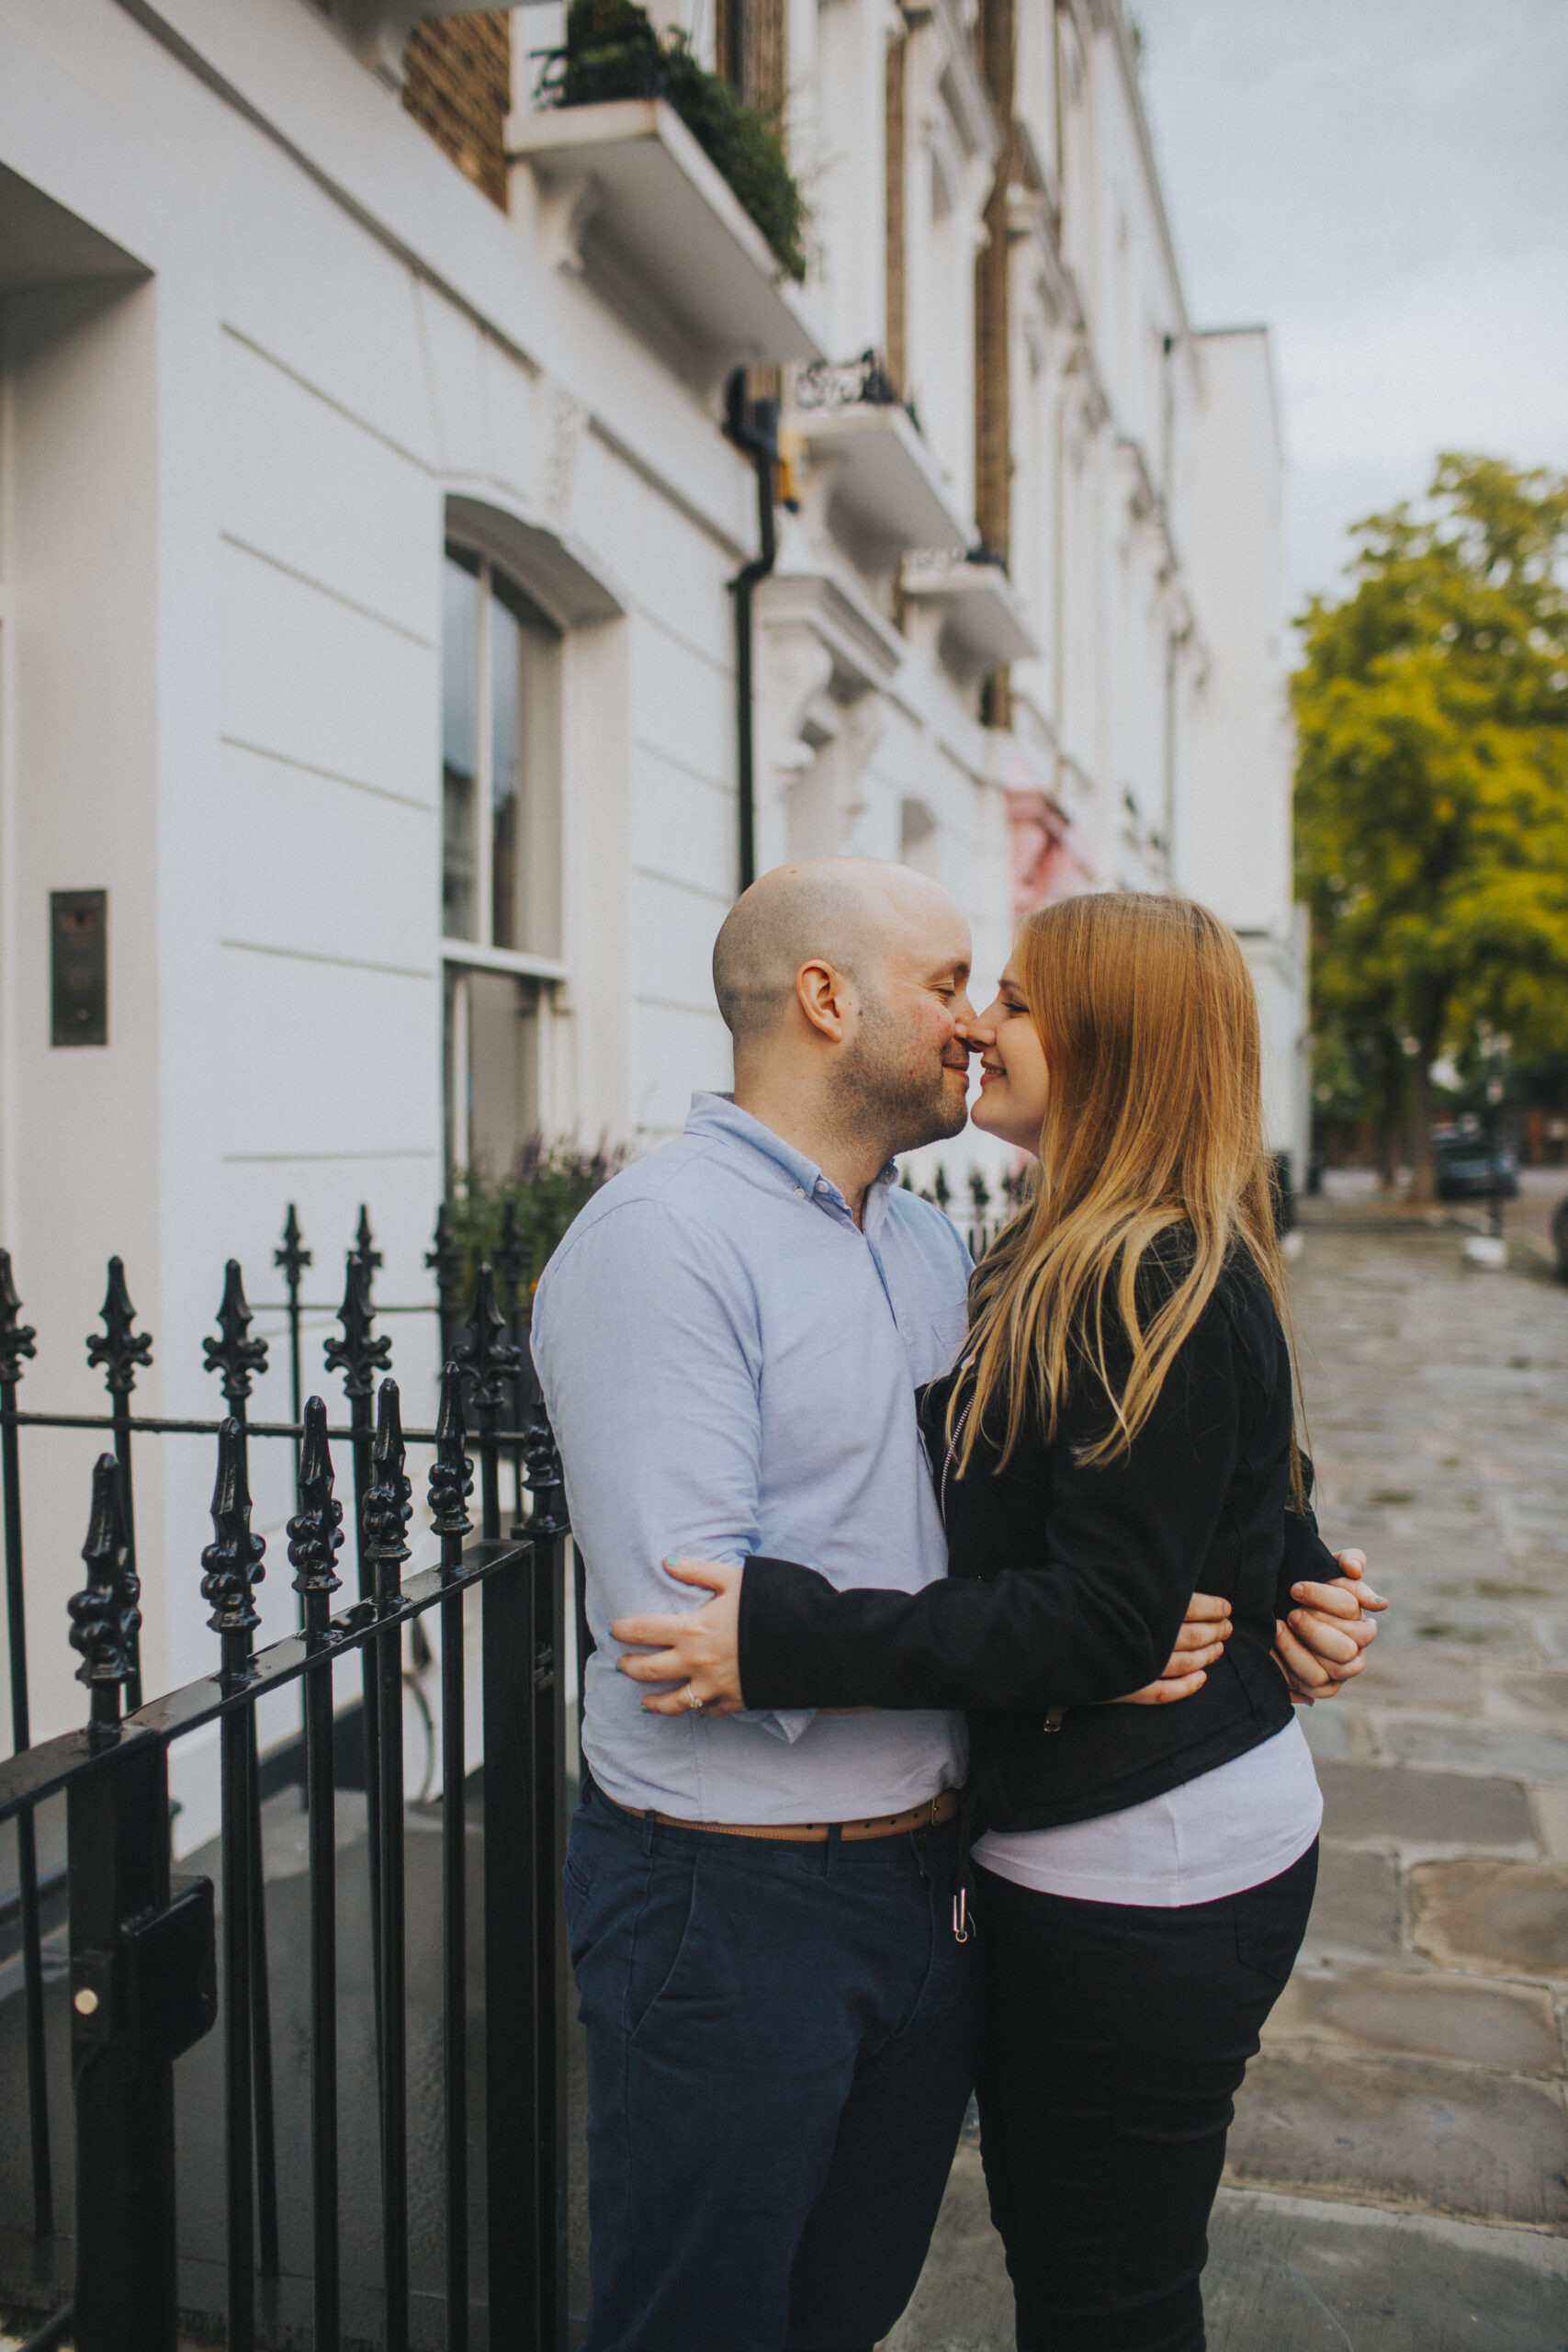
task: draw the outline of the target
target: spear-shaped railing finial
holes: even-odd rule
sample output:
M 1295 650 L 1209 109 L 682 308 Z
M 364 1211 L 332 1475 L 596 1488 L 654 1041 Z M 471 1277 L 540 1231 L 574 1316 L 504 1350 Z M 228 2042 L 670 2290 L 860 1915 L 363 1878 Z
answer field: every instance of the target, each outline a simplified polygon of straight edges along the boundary
M 428 1494 L 433 1531 L 444 1538 L 462 1538 L 472 1531 L 466 1502 L 472 1490 L 472 1463 L 464 1453 L 465 1433 L 462 1403 L 463 1374 L 459 1365 L 449 1362 L 442 1374 L 440 1411 L 436 1426 L 436 1453 L 428 1476 Z
M 232 1415 L 220 1426 L 217 1476 L 210 1508 L 215 1541 L 202 1551 L 202 1596 L 213 1605 L 209 1625 L 224 1643 L 223 1672 L 243 1671 L 254 1633 L 260 1621 L 254 1603 L 254 1589 L 263 1578 L 264 1539 L 253 1533 L 243 1429 Z
M 254 1317 L 245 1297 L 240 1261 L 231 1258 L 226 1262 L 224 1292 L 217 1317 L 220 1335 L 203 1340 L 205 1370 L 222 1374 L 222 1394 L 229 1404 L 243 1404 L 252 1392 L 252 1374 L 265 1372 L 269 1352 L 265 1339 L 251 1339 L 246 1335 Z
M 535 1393 L 528 1408 L 524 1442 L 525 1480 L 533 1500 L 529 1526 L 542 1534 L 565 1531 L 569 1526 L 561 1464 L 536 1374 L 530 1384 Z
M 289 1202 L 281 1247 L 274 1250 L 274 1264 L 283 1271 L 290 1291 L 296 1289 L 303 1271 L 313 1263 L 313 1253 L 303 1245 L 303 1235 L 299 1221 L 296 1204 Z
M 335 1555 L 344 1541 L 342 1530 L 343 1506 L 333 1496 L 333 1472 L 328 1442 L 326 1408 L 321 1396 L 312 1396 L 305 1402 L 297 1513 L 288 1521 L 288 1558 L 296 1571 L 292 1588 L 310 1603 L 317 1600 L 324 1616 L 327 1599 L 342 1582 L 335 1572 Z
M 12 1385 L 22 1378 L 22 1362 L 37 1357 L 35 1328 L 20 1323 L 21 1300 L 15 1283 L 10 1251 L 0 1249 L 0 1385 Z
M 70 1644 L 84 1658 L 75 1677 L 90 1689 L 89 1732 L 101 1737 L 118 1736 L 122 1689 L 134 1673 L 135 1637 L 141 1624 L 138 1581 L 132 1569 L 120 1490 L 120 1466 L 114 1454 L 105 1453 L 95 1463 L 90 1525 L 82 1555 L 89 1574 L 86 1588 L 69 1600 Z
M 492 1270 L 487 1261 L 478 1268 L 470 1320 L 455 1340 L 451 1353 L 473 1385 L 474 1397 L 482 1409 L 496 1409 L 504 1402 L 507 1385 L 516 1377 L 521 1364 L 521 1351 L 507 1339 L 507 1324 L 496 1303 Z
M 443 1363 L 448 1354 L 451 1337 L 458 1317 L 458 1290 L 464 1253 L 452 1230 L 448 1205 L 444 1200 L 438 1209 L 431 1250 L 425 1253 L 424 1264 L 434 1273 L 439 1323 L 442 1339 Z
M 372 1476 L 362 1504 L 367 1556 L 373 1565 L 376 1600 L 382 1609 L 396 1605 L 400 1588 L 400 1566 L 410 1555 L 403 1532 L 412 1512 L 412 1486 L 405 1473 L 405 1450 L 397 1383 L 386 1378 L 379 1387 L 378 1422 L 372 1451 Z
M 491 1258 L 500 1286 L 500 1303 L 509 1327 L 516 1324 L 524 1283 L 532 1264 L 533 1250 L 522 1233 L 515 1196 L 509 1195 L 504 1203 L 499 1229 Z
M 326 1340 L 323 1347 L 327 1370 L 343 1372 L 344 1391 L 349 1397 L 367 1397 L 373 1393 L 377 1373 L 386 1373 L 390 1363 L 391 1340 L 389 1335 L 373 1333 L 374 1312 L 370 1299 L 371 1269 L 366 1261 L 351 1252 L 347 1261 L 344 1302 L 337 1314 L 344 1336 Z
M 114 1396 L 128 1396 L 134 1386 L 136 1368 L 149 1368 L 152 1361 L 152 1335 L 133 1331 L 136 1311 L 129 1295 L 122 1260 L 117 1255 L 107 1261 L 107 1286 L 100 1317 L 105 1327 L 103 1334 L 90 1334 L 86 1341 L 88 1365 L 106 1369 L 106 1387 Z
M 374 1238 L 368 1218 L 367 1204 L 361 1203 L 355 1241 L 349 1255 L 366 1267 L 367 1278 L 383 1266 L 384 1257 L 374 1246 Z

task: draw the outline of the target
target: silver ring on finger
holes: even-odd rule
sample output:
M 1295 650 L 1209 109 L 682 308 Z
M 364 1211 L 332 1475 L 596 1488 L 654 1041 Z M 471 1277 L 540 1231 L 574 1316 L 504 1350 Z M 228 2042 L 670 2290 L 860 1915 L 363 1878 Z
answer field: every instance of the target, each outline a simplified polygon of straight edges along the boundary
M 694 1685 L 689 1679 L 686 1688 L 686 1704 L 691 1712 L 702 1712 L 705 1703 L 695 1692 Z

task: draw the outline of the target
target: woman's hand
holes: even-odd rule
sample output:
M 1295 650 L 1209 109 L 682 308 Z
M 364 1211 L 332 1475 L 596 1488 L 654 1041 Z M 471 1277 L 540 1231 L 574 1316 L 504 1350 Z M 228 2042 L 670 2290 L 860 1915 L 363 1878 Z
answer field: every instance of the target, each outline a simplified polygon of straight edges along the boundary
M 667 1573 L 685 1584 L 710 1589 L 716 1598 L 694 1610 L 675 1614 L 634 1616 L 613 1621 L 612 1638 L 644 1653 L 620 1657 L 616 1669 L 636 1681 L 670 1686 L 641 1700 L 643 1711 L 675 1716 L 699 1712 L 715 1717 L 734 1713 L 743 1707 L 739 1671 L 739 1614 L 743 1569 L 695 1559 L 664 1560 Z
M 1305 1702 L 1336 1697 L 1343 1684 L 1364 1669 L 1366 1651 L 1376 1636 L 1375 1618 L 1389 1603 L 1365 1582 L 1366 1555 L 1354 1548 L 1336 1555 L 1343 1576 L 1328 1583 L 1303 1582 L 1292 1587 L 1292 1596 L 1298 1605 L 1278 1626 L 1274 1654 L 1292 1687 L 1292 1697 Z

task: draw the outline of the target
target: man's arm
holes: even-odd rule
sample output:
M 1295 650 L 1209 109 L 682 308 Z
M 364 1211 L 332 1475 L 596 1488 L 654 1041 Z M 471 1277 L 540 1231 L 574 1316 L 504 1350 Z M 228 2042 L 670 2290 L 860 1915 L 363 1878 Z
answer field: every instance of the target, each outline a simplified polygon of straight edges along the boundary
M 655 1200 L 636 1197 L 609 1210 L 570 1242 L 547 1272 L 535 1304 L 534 1349 L 547 1411 L 562 1460 L 573 1530 L 586 1566 L 588 1610 L 596 1640 L 607 1642 L 610 1621 L 631 1613 L 695 1605 L 664 1569 L 665 1555 L 689 1552 L 738 1566 L 760 1542 L 760 1346 L 744 1309 L 750 1289 L 708 1233 L 698 1237 L 682 1217 Z M 808 1715 L 767 1719 L 765 1727 L 787 1738 L 798 1735 Z

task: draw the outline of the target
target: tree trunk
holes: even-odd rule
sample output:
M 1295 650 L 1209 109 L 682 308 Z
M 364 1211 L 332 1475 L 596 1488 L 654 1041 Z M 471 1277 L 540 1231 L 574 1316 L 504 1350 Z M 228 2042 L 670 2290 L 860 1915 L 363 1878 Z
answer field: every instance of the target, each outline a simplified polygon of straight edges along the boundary
M 1436 1162 L 1431 1139 L 1432 1112 L 1429 1067 L 1438 1051 L 1438 1039 L 1422 1038 L 1418 1052 L 1409 1060 L 1410 1149 L 1413 1172 L 1412 1201 L 1427 1205 L 1436 1200 Z
M 1375 1153 L 1381 1188 L 1386 1193 L 1396 1189 L 1398 1175 L 1398 1148 L 1403 1092 L 1403 1057 L 1397 1038 L 1389 1034 L 1379 1039 L 1380 1088 L 1378 1111 L 1375 1125 Z

